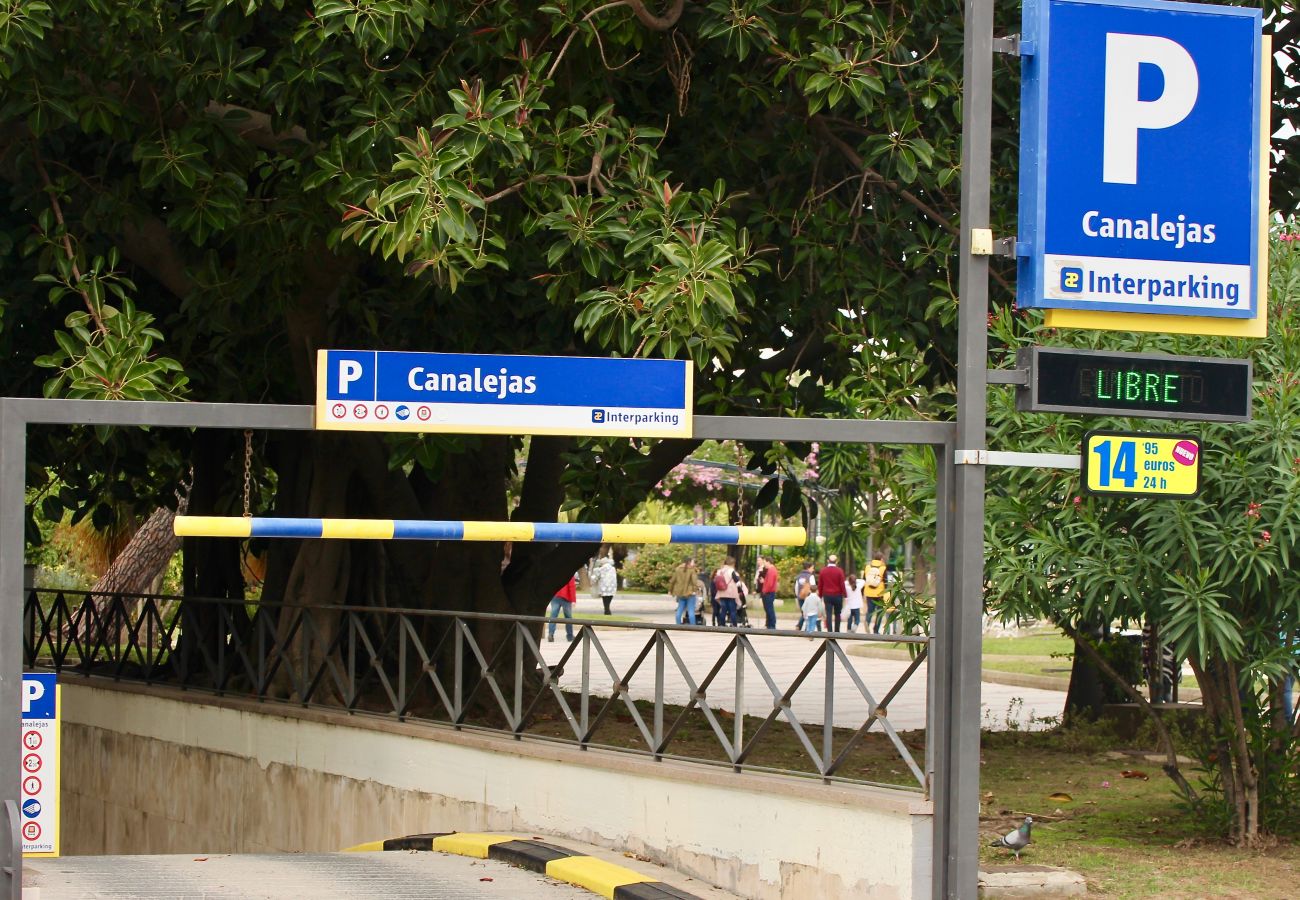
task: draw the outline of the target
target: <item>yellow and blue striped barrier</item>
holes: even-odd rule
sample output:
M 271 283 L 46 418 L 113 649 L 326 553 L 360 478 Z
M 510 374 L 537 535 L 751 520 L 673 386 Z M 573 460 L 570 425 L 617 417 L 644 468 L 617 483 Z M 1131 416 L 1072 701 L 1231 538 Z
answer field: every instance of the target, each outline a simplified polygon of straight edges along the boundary
M 808 540 L 804 527 L 766 526 L 658 525 L 625 524 L 493 522 L 419 520 L 188 516 L 175 517 L 175 535 L 182 537 L 294 538 L 445 540 L 451 541 L 579 542 L 633 544 L 715 544 L 800 546 Z

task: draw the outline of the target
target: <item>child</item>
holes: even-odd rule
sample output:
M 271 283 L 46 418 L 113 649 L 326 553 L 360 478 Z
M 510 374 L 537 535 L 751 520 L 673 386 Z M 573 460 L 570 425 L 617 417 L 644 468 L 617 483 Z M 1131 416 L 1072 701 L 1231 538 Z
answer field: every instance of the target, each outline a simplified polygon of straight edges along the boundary
M 819 621 L 822 616 L 822 601 L 815 586 L 808 591 L 803 601 L 801 609 L 805 624 L 805 631 L 811 633 L 819 630 Z
M 846 579 L 846 603 L 848 611 L 848 620 L 847 624 L 849 632 L 856 632 L 857 627 L 860 623 L 863 605 L 863 588 L 855 574 L 849 574 Z

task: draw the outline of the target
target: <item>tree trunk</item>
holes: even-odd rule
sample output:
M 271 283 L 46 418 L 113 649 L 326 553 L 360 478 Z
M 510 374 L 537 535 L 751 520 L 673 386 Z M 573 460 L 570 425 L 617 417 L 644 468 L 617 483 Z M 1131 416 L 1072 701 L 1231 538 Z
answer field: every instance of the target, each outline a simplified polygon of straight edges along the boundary
M 92 588 L 91 593 L 95 595 L 128 594 L 145 594 L 164 571 L 171 559 L 181 547 L 181 539 L 174 534 L 174 520 L 177 513 L 165 507 L 158 507 L 135 533 L 126 546 Z
M 215 670 L 218 651 L 227 638 L 219 610 L 210 600 L 244 600 L 240 542 L 227 538 L 186 538 L 182 540 L 184 597 L 180 611 L 180 636 L 173 653 L 183 678 L 194 679 L 206 674 L 217 680 L 223 674 Z M 234 488 L 234 474 L 227 469 L 233 459 L 243 457 L 236 452 L 241 443 L 236 433 L 222 429 L 195 431 L 190 456 L 194 474 L 188 509 L 194 515 L 230 515 L 230 499 L 238 495 Z
M 1085 642 L 1076 637 L 1071 672 L 1064 709 L 1064 723 L 1068 725 L 1074 724 L 1081 719 L 1093 721 L 1102 715 L 1105 699 L 1101 671 L 1093 662 L 1086 649 L 1080 645 Z
M 94 610 L 84 606 L 69 627 L 75 630 L 89 645 L 108 638 L 103 632 L 114 595 L 148 594 L 154 582 L 164 571 L 181 544 L 174 532 L 173 524 L 176 513 L 165 507 L 158 507 L 135 533 L 92 588 L 88 600 Z M 122 604 L 131 604 L 138 612 L 139 602 L 123 597 Z M 126 623 L 118 622 L 118 634 Z

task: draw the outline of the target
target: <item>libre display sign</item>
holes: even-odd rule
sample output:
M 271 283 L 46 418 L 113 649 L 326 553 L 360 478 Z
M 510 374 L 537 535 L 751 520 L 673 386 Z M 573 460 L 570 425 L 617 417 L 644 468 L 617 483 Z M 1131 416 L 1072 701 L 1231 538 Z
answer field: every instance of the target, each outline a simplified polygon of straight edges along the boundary
M 59 785 L 60 763 L 59 749 L 60 731 L 59 724 L 60 698 L 56 675 L 51 673 L 23 673 L 21 689 L 21 796 L 19 815 L 23 855 L 29 857 L 51 857 L 59 855 Z
M 1199 4 L 1107 0 L 1025 0 L 1023 28 L 1020 241 L 1029 251 L 1019 257 L 1018 302 L 1024 307 L 1250 320 L 1256 317 L 1262 259 L 1261 180 L 1261 11 Z
M 1019 349 L 1017 356 L 1018 367 L 1029 370 L 1029 383 L 1017 391 L 1017 410 L 1033 412 L 1055 412 L 1215 421 L 1250 421 L 1252 364 L 1246 360 L 1035 347 Z
M 1201 455 L 1199 441 L 1192 435 L 1164 435 L 1094 431 L 1085 434 L 1082 458 L 1082 479 L 1084 491 L 1090 494 L 1145 496 L 1181 499 L 1195 497 L 1200 491 Z
M 655 437 L 690 437 L 692 432 L 693 372 L 690 362 L 676 360 L 455 354 L 376 351 L 323 350 L 318 352 L 316 422 L 317 429 L 461 433 L 538 434 Z

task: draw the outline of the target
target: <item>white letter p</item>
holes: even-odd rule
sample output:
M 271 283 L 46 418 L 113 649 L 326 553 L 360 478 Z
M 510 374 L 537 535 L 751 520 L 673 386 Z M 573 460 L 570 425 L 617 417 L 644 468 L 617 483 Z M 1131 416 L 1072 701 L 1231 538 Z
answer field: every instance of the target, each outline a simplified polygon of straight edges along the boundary
M 342 395 L 347 393 L 349 384 L 358 380 L 362 377 L 362 367 L 360 362 L 353 360 L 342 360 L 339 365 L 339 391 Z
M 1194 60 L 1182 45 L 1163 37 L 1108 32 L 1106 46 L 1103 151 L 1103 181 L 1110 183 L 1137 184 L 1138 131 L 1143 129 L 1154 130 L 1169 128 L 1185 119 L 1195 105 L 1199 89 L 1198 73 Z M 1158 98 L 1148 101 L 1139 100 L 1139 69 L 1145 63 L 1159 67 L 1164 80 L 1163 91 Z
M 29 713 L 34 702 L 42 698 L 45 692 L 45 688 L 43 683 L 39 681 L 28 681 L 24 680 L 22 683 L 22 713 Z

